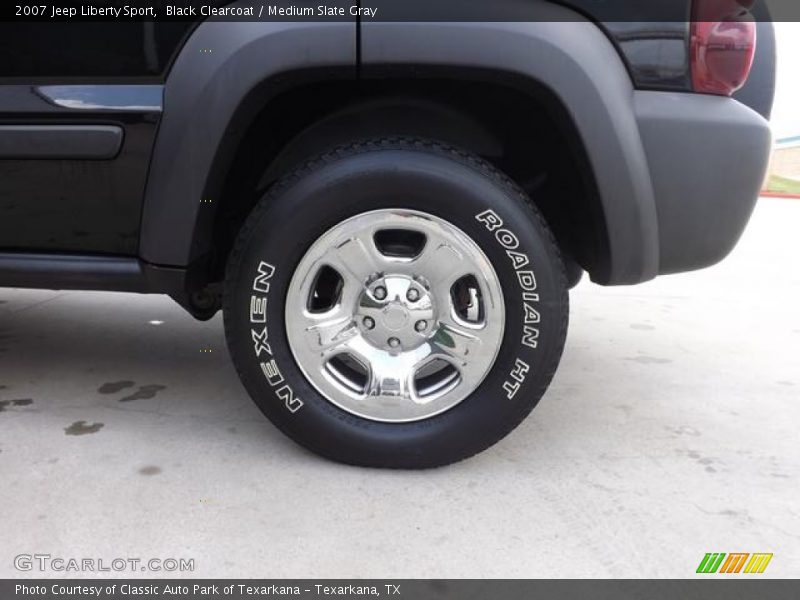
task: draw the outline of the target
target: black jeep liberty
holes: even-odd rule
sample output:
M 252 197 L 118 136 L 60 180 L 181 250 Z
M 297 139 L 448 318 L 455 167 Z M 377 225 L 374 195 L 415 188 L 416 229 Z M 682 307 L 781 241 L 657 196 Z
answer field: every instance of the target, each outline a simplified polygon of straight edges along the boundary
M 357 465 L 414 469 L 442 465 L 473 455 L 501 439 L 523 420 L 542 397 L 559 362 L 567 331 L 569 290 L 585 272 L 598 285 L 626 285 L 715 264 L 733 248 L 748 221 L 765 174 L 772 140 L 768 125 L 774 86 L 774 28 L 748 0 L 652 0 L 667 16 L 636 21 L 610 16 L 621 0 L 503 0 L 483 5 L 523 7 L 524 18 L 457 18 L 462 3 L 418 3 L 450 7 L 452 19 L 414 19 L 411 1 L 403 18 L 381 19 L 380 3 L 354 2 L 334 19 L 317 17 L 313 5 L 284 6 L 269 20 L 237 18 L 250 2 L 198 4 L 192 22 L 164 2 L 154 3 L 157 18 L 58 21 L 54 6 L 18 7 L 21 18 L 0 23 L 0 286 L 167 294 L 198 319 L 209 319 L 222 308 L 230 353 L 246 389 L 269 419 L 291 438 L 325 457 Z M 629 1 L 635 18 L 644 3 Z

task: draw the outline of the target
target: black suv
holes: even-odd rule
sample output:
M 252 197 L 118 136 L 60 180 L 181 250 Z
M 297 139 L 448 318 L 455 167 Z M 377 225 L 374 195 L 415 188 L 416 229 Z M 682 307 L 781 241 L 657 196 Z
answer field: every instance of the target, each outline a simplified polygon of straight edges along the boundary
M 660 21 L 620 19 L 619 0 L 524 1 L 524 18 L 453 19 L 460 7 L 450 2 L 451 20 L 344 13 L 333 19 L 299 15 L 246 20 L 248 3 L 220 3 L 226 18 L 197 22 L 163 19 L 60 22 L 31 14 L 0 26 L 0 286 L 166 293 L 198 319 L 209 319 L 222 307 L 230 352 L 246 389 L 269 419 L 288 436 L 321 455 L 352 464 L 407 468 L 440 466 L 478 453 L 510 432 L 540 401 L 559 362 L 567 331 L 569 290 L 585 272 L 599 285 L 625 285 L 717 263 L 732 249 L 748 220 L 765 174 L 771 143 L 768 121 L 774 86 L 774 37 L 772 25 L 751 15 L 740 0 L 671 0 Z M 506 2 L 485 3 L 498 12 Z

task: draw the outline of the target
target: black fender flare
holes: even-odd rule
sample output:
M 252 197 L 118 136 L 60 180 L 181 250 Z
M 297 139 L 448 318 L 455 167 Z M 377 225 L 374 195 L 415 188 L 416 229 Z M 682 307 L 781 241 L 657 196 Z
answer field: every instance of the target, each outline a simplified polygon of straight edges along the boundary
M 597 25 L 580 17 L 576 12 L 542 2 L 539 20 L 525 23 L 363 23 L 362 28 L 362 67 L 367 71 L 398 65 L 409 65 L 498 70 L 516 78 L 529 79 L 547 87 L 563 105 L 574 124 L 592 168 L 608 234 L 609 264 L 607 273 L 592 273 L 593 280 L 606 284 L 636 283 L 654 278 L 659 272 L 659 234 L 655 199 L 648 164 L 635 113 L 633 84 L 621 58 L 612 43 Z
M 271 83 L 286 73 L 301 73 L 311 69 L 323 75 L 327 70 L 348 69 L 355 76 L 357 58 L 355 22 L 238 22 L 208 21 L 198 26 L 182 48 L 171 69 L 164 88 L 164 108 L 152 156 L 143 208 L 139 254 L 141 259 L 155 265 L 185 268 L 206 252 L 207 237 L 200 234 L 213 218 L 214 209 L 200 200 L 215 201 L 204 196 L 216 183 L 208 179 L 219 170 L 217 160 L 226 160 L 225 153 L 231 139 L 238 140 L 237 123 L 248 125 L 250 117 L 263 106 L 278 85 Z

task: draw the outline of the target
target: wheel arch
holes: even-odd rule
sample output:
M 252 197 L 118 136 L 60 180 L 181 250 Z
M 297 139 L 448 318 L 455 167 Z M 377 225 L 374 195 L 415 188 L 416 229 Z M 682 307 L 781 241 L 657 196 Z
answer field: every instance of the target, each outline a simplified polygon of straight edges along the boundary
M 398 136 L 428 139 L 461 148 L 488 160 L 522 186 L 545 215 L 565 253 L 582 268 L 596 274 L 608 269 L 608 237 L 590 166 L 572 122 L 552 93 L 542 86 L 496 70 L 425 68 L 395 69 L 391 77 L 374 77 L 366 71 L 356 87 L 351 82 L 315 83 L 297 87 L 266 106 L 252 126 L 227 177 L 213 226 L 201 233 L 215 250 L 210 278 L 219 277 L 240 223 L 271 184 L 309 158 L 339 145 L 360 140 Z M 327 98 L 323 109 L 307 102 L 308 98 Z M 279 140 L 277 147 L 265 149 L 259 140 Z M 307 117 L 291 125 L 291 115 L 298 111 Z M 295 107 L 293 112 L 282 112 L 284 107 Z

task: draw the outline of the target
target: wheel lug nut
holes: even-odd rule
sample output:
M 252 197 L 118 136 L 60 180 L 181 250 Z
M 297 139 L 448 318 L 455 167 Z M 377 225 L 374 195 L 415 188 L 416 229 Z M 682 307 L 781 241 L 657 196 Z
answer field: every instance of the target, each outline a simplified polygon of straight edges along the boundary
M 365 317 L 362 322 L 365 328 L 370 330 L 374 328 L 375 326 L 375 321 L 370 317 Z
M 407 293 L 407 299 L 412 302 L 416 302 L 420 298 L 420 294 L 418 290 L 414 288 L 410 288 Z
M 373 295 L 379 300 L 382 300 L 386 298 L 387 294 L 387 292 L 386 288 L 382 286 L 379 286 L 374 289 Z
M 420 320 L 415 324 L 415 328 L 417 332 L 423 332 L 426 328 L 427 330 L 428 323 L 424 320 Z
M 392 337 L 394 338 L 389 338 L 388 343 L 391 348 L 398 348 L 400 345 L 400 340 L 397 338 Z

